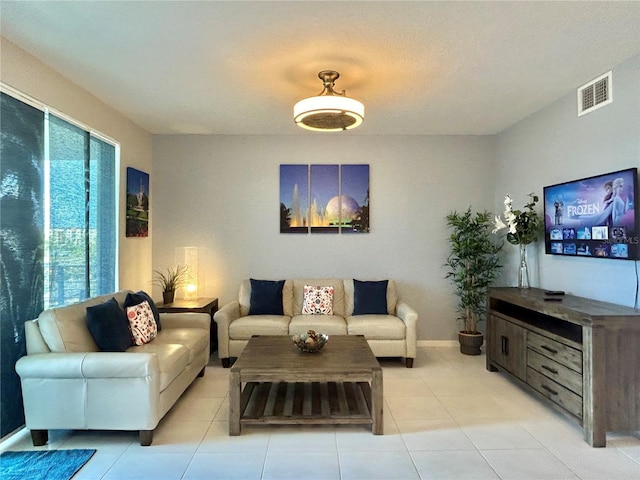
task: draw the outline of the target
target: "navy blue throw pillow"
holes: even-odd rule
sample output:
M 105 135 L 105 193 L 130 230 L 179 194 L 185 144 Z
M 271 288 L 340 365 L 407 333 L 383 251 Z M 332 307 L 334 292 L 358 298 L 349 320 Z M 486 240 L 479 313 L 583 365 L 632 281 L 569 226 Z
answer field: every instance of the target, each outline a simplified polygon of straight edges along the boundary
M 128 293 L 124 303 L 125 311 L 127 307 L 138 305 L 146 301 L 148 302 L 152 311 L 157 327 L 158 331 L 161 331 L 160 315 L 158 310 L 154 302 L 151 298 L 145 291 L 139 291 L 135 293 Z
M 114 298 L 108 301 L 91 307 L 87 307 L 87 325 L 98 346 L 102 351 L 119 352 L 123 352 L 133 344 L 127 317 Z
M 249 315 L 284 315 L 283 309 L 282 292 L 285 280 L 275 281 L 250 279 L 251 285 L 251 293 Z
M 361 281 L 354 279 L 354 308 L 353 315 L 378 314 L 388 314 L 387 305 L 387 292 L 388 280 L 378 281 Z

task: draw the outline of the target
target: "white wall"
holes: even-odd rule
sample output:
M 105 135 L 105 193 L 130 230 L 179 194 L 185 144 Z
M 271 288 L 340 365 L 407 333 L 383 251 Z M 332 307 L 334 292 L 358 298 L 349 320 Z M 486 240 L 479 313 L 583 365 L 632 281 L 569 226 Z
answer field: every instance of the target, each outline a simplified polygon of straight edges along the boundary
M 501 211 L 504 194 L 511 193 L 514 197 L 514 206 L 523 207 L 528 192 L 539 194 L 542 203 L 543 186 L 555 184 L 632 167 L 640 167 L 640 55 L 613 68 L 613 103 L 581 117 L 577 118 L 577 102 L 575 89 L 554 103 L 498 135 L 497 141 L 498 173 L 495 190 L 495 211 Z M 634 307 L 637 280 L 636 267 L 639 262 L 603 259 L 577 258 L 545 255 L 543 242 L 539 241 L 532 250 L 534 267 L 536 274 L 535 285 L 548 289 L 560 289 L 573 294 Z M 510 263 L 503 271 L 505 284 L 515 284 L 516 266 L 514 262 L 516 258 L 515 247 L 509 246 Z M 606 72 L 593 72 L 593 78 Z M 584 78 L 584 84 L 592 79 Z
M 221 305 L 236 298 L 240 280 L 249 277 L 269 279 L 332 276 L 363 279 L 392 278 L 397 281 L 400 295 L 419 312 L 419 339 L 457 339 L 452 289 L 444 276 L 443 264 L 448 250 L 444 217 L 452 209 L 464 209 L 471 204 L 477 209 L 490 208 L 494 201 L 493 180 L 494 137 L 393 137 L 359 136 L 346 134 L 306 134 L 289 136 L 155 136 L 153 143 L 154 172 L 151 178 L 155 228 L 153 251 L 153 268 L 164 268 L 174 263 L 174 248 L 182 246 L 196 246 L 207 250 L 198 267 L 206 273 L 206 295 L 219 297 Z M 351 235 L 311 234 L 310 235 L 279 234 L 279 165 L 285 163 L 314 164 L 331 163 L 335 164 L 366 163 L 370 165 L 371 233 Z
M 151 221 L 151 230 L 148 238 L 125 238 L 125 205 L 126 167 L 131 166 L 143 171 L 150 172 L 152 167 L 152 138 L 150 134 L 86 91 L 73 83 L 3 37 L 0 37 L 0 78 L 4 83 L 69 116 L 95 130 L 114 139 L 120 143 L 120 173 L 119 264 L 119 287 L 125 289 L 149 288 L 151 280 L 151 256 L 153 217 Z

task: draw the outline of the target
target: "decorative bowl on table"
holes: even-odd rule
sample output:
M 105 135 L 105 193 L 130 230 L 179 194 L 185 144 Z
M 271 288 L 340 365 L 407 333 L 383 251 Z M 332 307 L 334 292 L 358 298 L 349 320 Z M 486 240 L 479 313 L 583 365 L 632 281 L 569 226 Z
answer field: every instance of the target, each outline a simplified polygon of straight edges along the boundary
M 310 353 L 314 353 L 320 351 L 328 341 L 329 337 L 327 334 L 317 333 L 313 330 L 308 330 L 307 332 L 302 334 L 293 336 L 293 342 L 301 352 Z

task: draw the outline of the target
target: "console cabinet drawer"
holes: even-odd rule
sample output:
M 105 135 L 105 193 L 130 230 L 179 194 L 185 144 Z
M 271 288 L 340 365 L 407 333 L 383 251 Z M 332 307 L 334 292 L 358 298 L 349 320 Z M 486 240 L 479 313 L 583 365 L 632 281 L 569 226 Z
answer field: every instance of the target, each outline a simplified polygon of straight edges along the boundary
M 582 373 L 582 352 L 550 338 L 541 335 L 531 331 L 527 333 L 527 344 L 528 348 L 537 352 L 569 368 L 578 373 Z
M 527 383 L 537 391 L 578 418 L 582 419 L 583 415 L 582 411 L 583 409 L 582 398 L 568 389 L 539 373 L 529 366 L 527 372 Z
M 582 389 L 583 379 L 582 375 L 555 361 L 531 349 L 527 349 L 527 366 L 535 370 L 545 376 L 566 387 L 578 395 L 582 396 Z

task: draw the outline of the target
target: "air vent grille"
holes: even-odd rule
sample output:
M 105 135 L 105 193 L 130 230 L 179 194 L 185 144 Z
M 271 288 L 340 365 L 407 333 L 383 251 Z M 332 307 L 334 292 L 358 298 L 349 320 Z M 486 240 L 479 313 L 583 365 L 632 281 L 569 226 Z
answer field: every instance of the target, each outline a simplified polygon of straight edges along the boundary
M 593 111 L 612 102 L 611 85 L 612 73 L 611 71 L 578 88 L 578 116 L 580 116 Z

